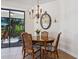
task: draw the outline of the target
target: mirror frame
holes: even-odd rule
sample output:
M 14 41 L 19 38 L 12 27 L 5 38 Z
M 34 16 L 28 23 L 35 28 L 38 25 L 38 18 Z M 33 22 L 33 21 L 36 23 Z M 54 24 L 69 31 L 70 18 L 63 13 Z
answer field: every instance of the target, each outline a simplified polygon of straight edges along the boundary
M 51 25 L 51 20 L 52 22 L 51 17 L 46 11 L 44 14 L 43 13 L 40 19 L 40 24 L 42 28 L 46 30 L 47 29 L 49 29 Z M 49 18 L 49 23 L 47 27 L 44 27 L 43 24 L 42 20 L 44 20 L 43 17 L 43 16 L 47 15 Z

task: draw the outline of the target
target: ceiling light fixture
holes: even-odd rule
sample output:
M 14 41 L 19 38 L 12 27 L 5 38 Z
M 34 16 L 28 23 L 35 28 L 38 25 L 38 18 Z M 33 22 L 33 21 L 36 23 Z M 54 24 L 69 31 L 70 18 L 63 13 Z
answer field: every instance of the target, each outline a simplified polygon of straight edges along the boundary
M 43 11 L 39 4 L 39 0 L 37 0 L 37 4 L 38 3 L 36 7 L 37 7 L 36 11 L 35 8 L 33 8 L 29 11 L 29 15 L 33 18 L 37 17 L 35 18 L 39 19 L 40 18 L 43 12 Z

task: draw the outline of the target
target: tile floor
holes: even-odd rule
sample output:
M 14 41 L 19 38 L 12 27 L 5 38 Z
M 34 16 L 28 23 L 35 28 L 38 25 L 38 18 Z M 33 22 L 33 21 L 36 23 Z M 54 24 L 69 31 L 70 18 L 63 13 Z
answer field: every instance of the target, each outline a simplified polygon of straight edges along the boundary
M 14 47 L 12 48 L 3 48 L 1 51 L 1 59 L 22 59 L 22 56 L 21 47 Z
M 22 54 L 22 47 L 13 47 L 11 48 L 5 48 L 1 49 L 1 59 L 23 59 Z M 77 59 L 73 57 L 66 53 L 62 51 L 59 51 L 59 59 Z M 26 59 L 31 59 L 31 56 L 27 56 L 29 57 L 26 57 Z M 51 58 L 46 58 L 49 59 Z M 38 57 L 38 59 L 39 59 L 39 58 Z

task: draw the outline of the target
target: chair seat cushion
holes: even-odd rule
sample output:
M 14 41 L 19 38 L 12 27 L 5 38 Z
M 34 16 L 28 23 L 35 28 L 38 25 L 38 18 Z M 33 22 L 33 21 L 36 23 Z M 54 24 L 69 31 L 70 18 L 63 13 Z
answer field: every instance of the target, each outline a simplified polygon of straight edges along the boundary
M 34 49 L 34 53 L 35 53 L 41 50 L 39 49 L 41 48 L 32 48 Z
M 55 51 L 54 46 L 48 45 L 46 48 L 47 51 L 54 51 L 54 49 Z M 42 45 L 41 49 L 45 49 L 44 45 L 43 47 Z
M 35 48 L 31 49 L 25 49 L 25 52 L 28 54 L 30 54 L 34 52 L 35 53 L 39 51 L 41 49 L 39 48 Z
M 32 45 L 33 48 L 40 48 L 40 45 L 36 44 Z

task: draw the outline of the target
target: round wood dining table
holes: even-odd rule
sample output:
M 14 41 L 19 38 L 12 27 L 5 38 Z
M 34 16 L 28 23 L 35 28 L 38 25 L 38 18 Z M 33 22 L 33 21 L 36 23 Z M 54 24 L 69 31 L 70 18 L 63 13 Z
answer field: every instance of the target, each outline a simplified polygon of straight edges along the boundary
M 38 43 L 42 42 L 43 43 L 46 41 L 48 43 L 53 43 L 55 39 L 54 37 L 48 37 L 48 40 L 45 40 L 41 39 L 41 37 L 37 36 L 32 36 L 32 42 Z
M 40 38 L 42 37 L 38 36 L 33 36 L 32 39 L 33 44 L 37 44 L 40 45 L 40 49 L 43 45 L 45 48 L 45 50 L 47 45 L 49 42 L 52 46 L 53 41 L 54 43 L 55 38 L 53 37 L 48 37 L 48 40 L 44 40 Z M 45 59 L 47 57 L 43 58 Z

